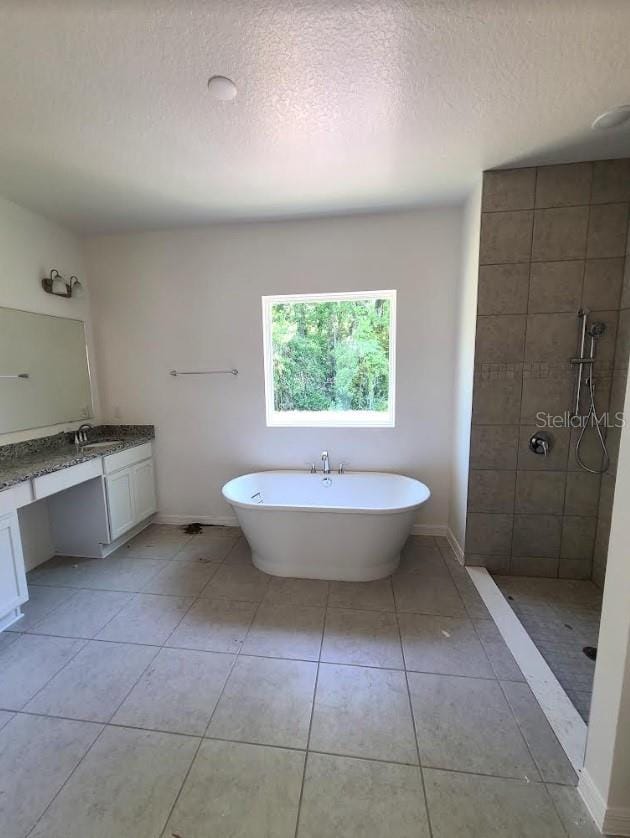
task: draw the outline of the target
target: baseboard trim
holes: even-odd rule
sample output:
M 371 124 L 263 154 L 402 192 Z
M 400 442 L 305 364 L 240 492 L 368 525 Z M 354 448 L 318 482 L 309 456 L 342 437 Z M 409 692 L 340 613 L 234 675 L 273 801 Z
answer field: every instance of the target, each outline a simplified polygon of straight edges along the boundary
M 447 537 L 447 526 L 443 525 L 414 524 L 411 531 L 411 535 L 421 535 L 434 536 Z
M 240 526 L 235 516 L 182 515 L 171 515 L 158 513 L 153 523 L 169 525 L 184 525 L 192 523 L 198 523 L 208 525 L 236 527 Z
M 586 768 L 582 770 L 578 787 L 578 792 L 598 828 L 605 835 L 630 837 L 630 808 L 624 807 L 607 807 L 604 799 Z
M 457 560 L 462 566 L 465 564 L 464 553 L 464 549 L 455 536 L 450 527 L 447 527 L 447 532 L 446 536 L 449 544 L 454 553 Z

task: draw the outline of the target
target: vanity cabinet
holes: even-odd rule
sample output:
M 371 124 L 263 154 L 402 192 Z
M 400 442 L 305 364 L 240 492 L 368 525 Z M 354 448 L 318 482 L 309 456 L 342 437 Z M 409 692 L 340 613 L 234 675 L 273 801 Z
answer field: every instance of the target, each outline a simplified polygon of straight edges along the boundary
M 154 471 L 151 446 L 149 444 L 104 458 L 105 478 L 111 540 L 114 541 L 137 524 L 143 521 L 157 511 Z
M 6 514 L 0 515 L 0 630 L 10 625 L 20 614 L 19 608 L 28 598 L 28 596 L 17 511 Z

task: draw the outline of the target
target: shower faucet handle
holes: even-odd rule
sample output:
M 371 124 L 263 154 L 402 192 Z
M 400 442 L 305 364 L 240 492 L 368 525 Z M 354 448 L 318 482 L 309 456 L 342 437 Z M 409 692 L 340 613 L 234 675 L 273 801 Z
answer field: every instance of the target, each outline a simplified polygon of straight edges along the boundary
M 530 438 L 529 443 L 530 450 L 535 454 L 546 457 L 549 455 L 552 445 L 552 437 L 547 433 L 543 431 L 534 433 Z

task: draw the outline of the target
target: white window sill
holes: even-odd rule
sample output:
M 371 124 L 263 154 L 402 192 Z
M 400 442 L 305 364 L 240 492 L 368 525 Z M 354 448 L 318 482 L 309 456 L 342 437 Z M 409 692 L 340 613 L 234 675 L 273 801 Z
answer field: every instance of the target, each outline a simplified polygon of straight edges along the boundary
M 336 412 L 330 411 L 314 412 L 306 411 L 288 411 L 284 412 L 273 412 L 267 415 L 267 427 L 319 427 L 360 428 L 395 428 L 395 418 L 390 413 L 363 411 Z

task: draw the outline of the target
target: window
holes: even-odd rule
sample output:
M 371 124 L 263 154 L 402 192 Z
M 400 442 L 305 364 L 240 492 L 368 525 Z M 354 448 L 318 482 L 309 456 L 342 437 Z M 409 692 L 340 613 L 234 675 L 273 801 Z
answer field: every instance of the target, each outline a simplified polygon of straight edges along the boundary
M 313 426 L 394 427 L 396 290 L 343 293 L 272 296 L 262 297 L 267 426 Z

